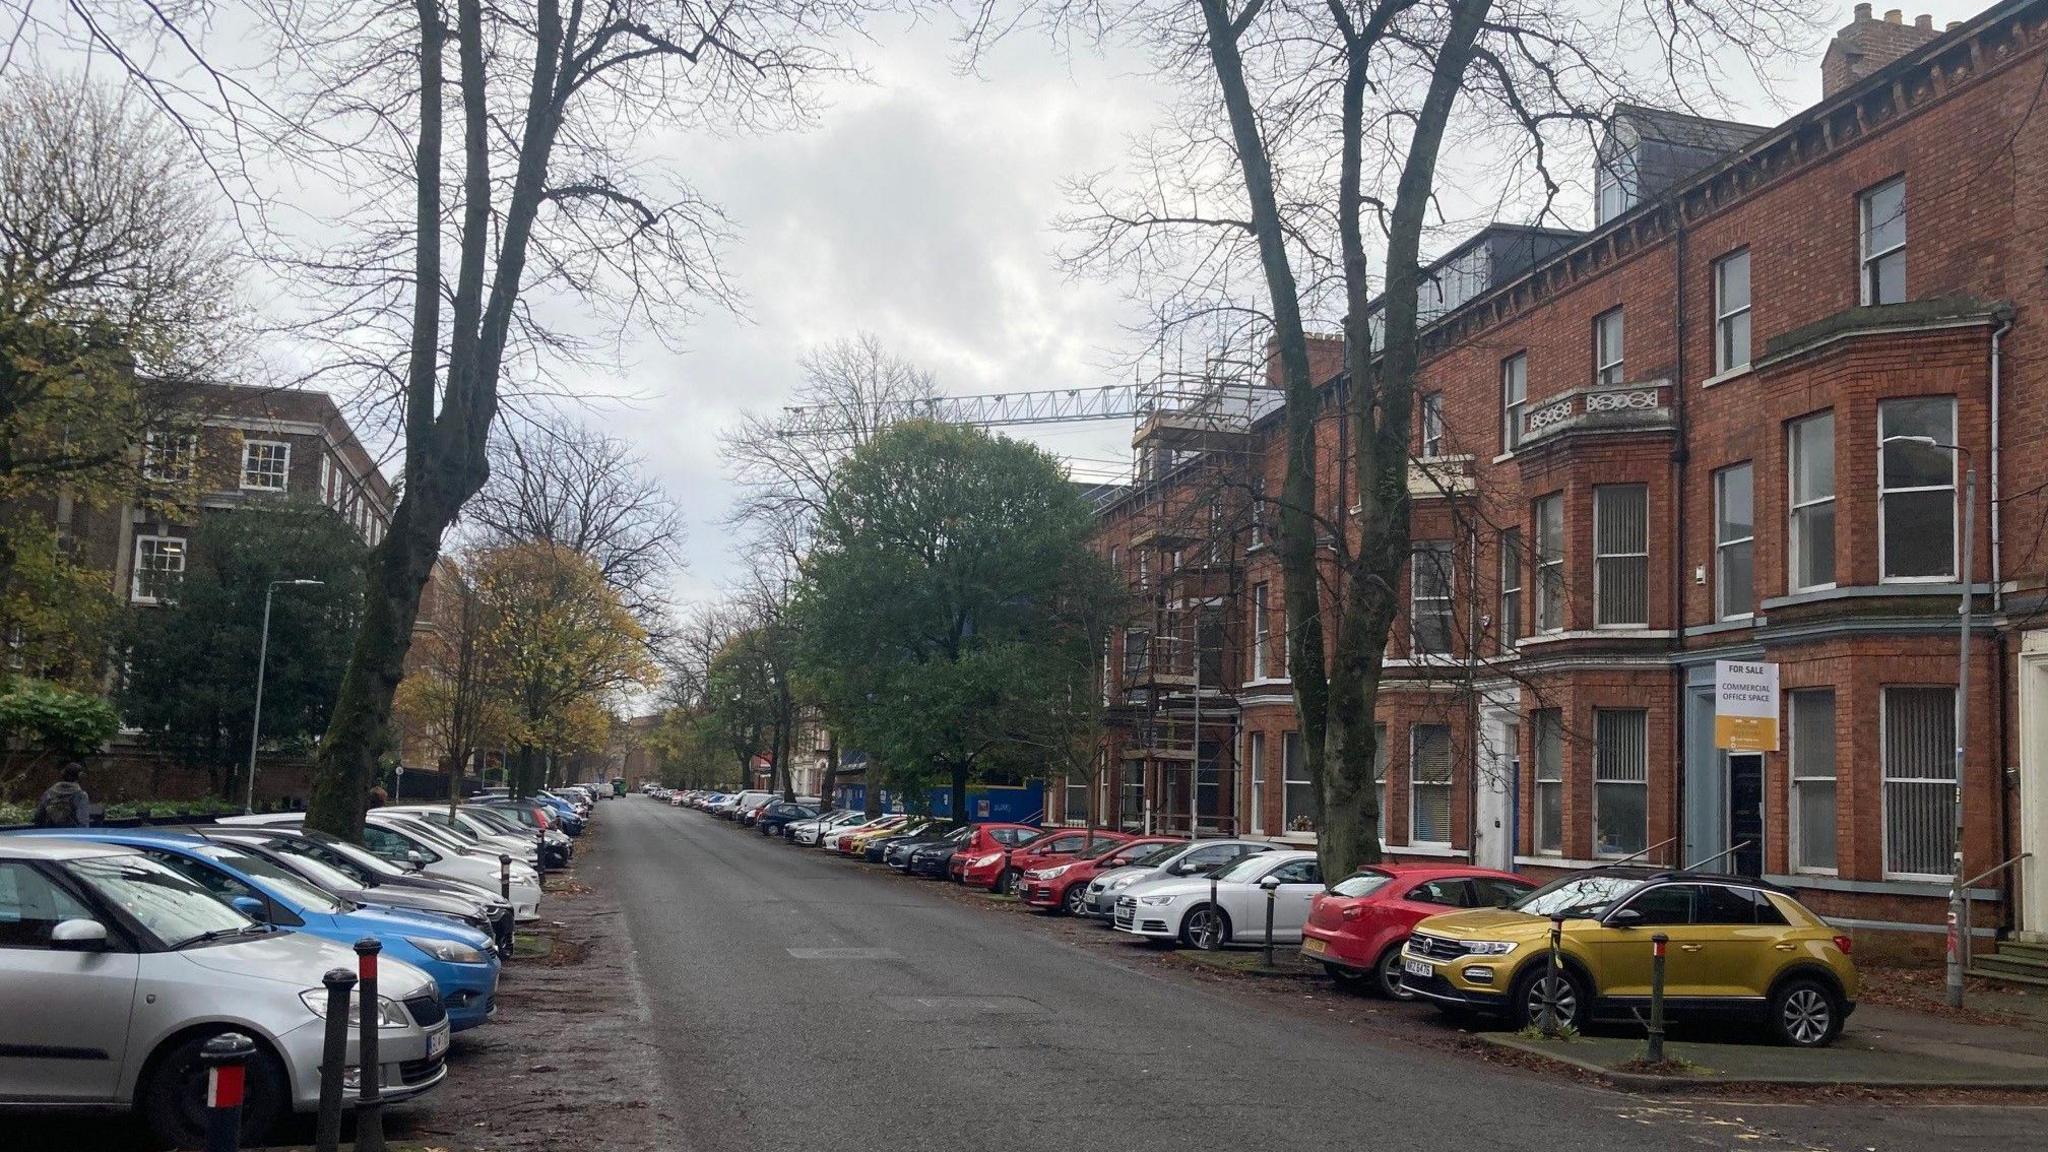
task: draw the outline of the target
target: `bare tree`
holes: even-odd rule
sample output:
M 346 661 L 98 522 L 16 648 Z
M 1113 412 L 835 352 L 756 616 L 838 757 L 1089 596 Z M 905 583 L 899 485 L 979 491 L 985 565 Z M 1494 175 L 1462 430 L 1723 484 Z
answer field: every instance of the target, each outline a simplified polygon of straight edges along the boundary
M 1276 545 L 1285 579 L 1292 678 L 1308 774 L 1316 786 L 1321 865 L 1332 876 L 1378 858 L 1375 711 L 1388 638 L 1410 549 L 1408 473 L 1422 335 L 1419 319 L 1420 249 L 1431 218 L 1451 199 L 1544 215 L 1564 187 L 1551 162 L 1574 130 L 1588 138 L 1619 98 L 1672 106 L 1710 85 L 1730 62 L 1760 74 L 1763 59 L 1812 35 L 1820 7 L 1809 0 L 1708 0 L 1683 6 L 1633 5 L 1628 20 L 1603 28 L 1573 0 L 1146 0 L 1131 5 L 1053 2 L 1034 9 L 1055 32 L 1146 37 L 1189 97 L 1169 124 L 1137 150 L 1138 178 L 1128 190 L 1098 179 L 1077 186 L 1075 267 L 1132 274 L 1153 291 L 1161 321 L 1221 328 L 1232 341 L 1256 331 L 1268 345 L 1285 392 L 1285 468 Z M 1319 380 L 1311 360 L 1312 325 L 1342 329 L 1345 420 L 1353 452 L 1345 482 L 1355 490 L 1357 547 L 1348 547 L 1351 523 L 1317 516 Z M 1479 192 L 1441 180 L 1447 144 L 1482 161 L 1461 172 Z M 1012 25 L 986 7 L 968 35 L 971 48 Z
M 682 568 L 683 517 L 669 494 L 647 474 L 644 460 L 620 439 L 577 425 L 558 426 L 536 420 L 519 421 L 491 443 L 491 478 L 463 513 L 487 535 L 501 539 L 544 541 L 589 557 L 657 645 L 667 629 L 672 604 L 668 581 Z

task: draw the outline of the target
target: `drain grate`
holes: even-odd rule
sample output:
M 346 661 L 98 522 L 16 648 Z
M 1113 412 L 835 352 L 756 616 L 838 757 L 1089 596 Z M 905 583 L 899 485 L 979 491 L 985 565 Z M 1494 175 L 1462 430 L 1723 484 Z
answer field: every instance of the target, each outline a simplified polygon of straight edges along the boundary
M 787 948 L 787 952 L 792 958 L 800 960 L 890 960 L 900 958 L 894 950 L 882 948 L 844 947 L 826 947 L 822 948 Z

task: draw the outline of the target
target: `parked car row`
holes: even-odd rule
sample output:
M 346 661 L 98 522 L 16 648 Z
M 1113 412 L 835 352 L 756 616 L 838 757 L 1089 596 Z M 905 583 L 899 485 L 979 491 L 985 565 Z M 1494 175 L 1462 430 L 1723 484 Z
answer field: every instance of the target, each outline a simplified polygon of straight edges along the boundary
M 1315 853 L 1261 840 L 1135 836 L 1123 832 L 995 823 L 957 825 L 907 814 L 834 810 L 803 817 L 767 793 L 679 793 L 675 802 L 756 826 L 772 819 L 787 842 L 1010 895 L 1046 912 L 1090 918 L 1155 945 L 1218 948 L 1283 943 L 1323 967 L 1335 982 L 1395 999 L 1426 1001 L 1455 1016 L 1486 1015 L 1526 1028 L 1548 1017 L 1561 1029 L 1637 1019 L 1649 1001 L 1653 935 L 1666 942 L 1665 1005 L 1671 1018 L 1743 1020 L 1783 1045 L 1818 1046 L 1833 1042 L 1855 1005 L 1859 987 L 1849 939 L 1775 885 L 1739 876 L 1623 865 L 1572 873 L 1540 887 L 1521 875 L 1455 863 L 1384 863 L 1326 882 Z
M 392 805 L 368 811 L 360 846 L 303 826 L 303 812 L 244 816 L 179 827 L 26 830 L 0 835 L 0 1019 L 8 1022 L 0 1056 L 0 1105 L 136 1111 L 159 1141 L 196 1148 L 205 1134 L 203 1044 L 220 1033 L 240 1032 L 257 1041 L 243 1113 L 243 1141 L 252 1146 L 286 1113 L 316 1108 L 327 1001 L 323 973 L 357 967 L 354 943 L 372 937 L 380 943 L 378 1002 L 380 1082 L 386 1101 L 406 1101 L 431 1091 L 446 1078 L 451 1034 L 489 1023 L 516 923 L 539 917 L 542 865 L 569 859 L 568 837 L 585 826 L 595 798 L 578 789 L 559 789 L 524 799 L 485 795 L 457 805 Z M 354 1033 L 350 1034 L 346 1088 L 358 1087 Z

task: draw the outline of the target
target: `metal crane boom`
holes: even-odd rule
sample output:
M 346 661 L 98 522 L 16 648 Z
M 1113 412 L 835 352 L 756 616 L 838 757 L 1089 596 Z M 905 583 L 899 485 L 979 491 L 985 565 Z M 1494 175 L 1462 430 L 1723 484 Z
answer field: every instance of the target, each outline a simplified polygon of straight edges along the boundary
M 1135 418 L 1139 413 L 1138 385 L 1128 383 L 1085 388 L 941 397 L 884 404 L 876 414 L 879 423 L 910 419 L 927 419 L 945 423 L 984 426 L 1047 424 Z M 838 409 L 827 406 L 792 406 L 783 408 L 782 431 L 787 434 L 849 432 Z

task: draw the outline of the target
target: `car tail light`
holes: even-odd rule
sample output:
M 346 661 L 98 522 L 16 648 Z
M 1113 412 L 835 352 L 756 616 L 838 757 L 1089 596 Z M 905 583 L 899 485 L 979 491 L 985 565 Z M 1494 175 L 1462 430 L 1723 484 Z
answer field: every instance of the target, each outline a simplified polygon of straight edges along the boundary
M 1846 956 L 1851 953 L 1852 945 L 1853 941 L 1848 935 L 1837 935 L 1833 937 L 1833 943 L 1842 954 Z
M 1363 906 L 1356 904 L 1352 904 L 1341 909 L 1341 915 L 1344 920 L 1349 921 L 1359 918 L 1363 913 Z

